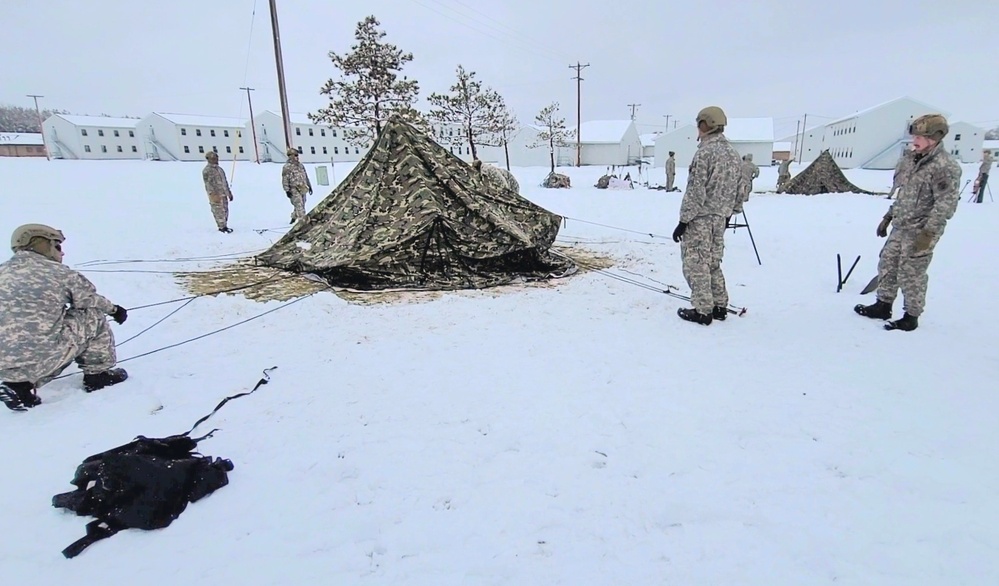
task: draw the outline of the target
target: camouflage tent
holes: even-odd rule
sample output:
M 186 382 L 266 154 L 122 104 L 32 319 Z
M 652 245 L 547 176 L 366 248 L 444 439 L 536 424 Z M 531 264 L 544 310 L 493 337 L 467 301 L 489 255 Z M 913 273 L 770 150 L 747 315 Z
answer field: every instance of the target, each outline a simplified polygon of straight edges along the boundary
M 395 117 L 386 124 L 370 151 L 338 187 L 270 248 L 256 257 L 260 264 L 293 271 L 317 274 L 333 286 L 363 290 L 406 288 L 433 289 L 479 288 L 509 283 L 519 279 L 537 280 L 574 273 L 574 263 L 549 252 L 562 218 L 486 180 L 469 165 L 405 122 Z
M 828 151 L 824 150 L 815 161 L 804 170 L 787 182 L 779 189 L 778 193 L 813 195 L 825 193 L 843 193 L 848 192 L 868 194 L 873 194 L 854 185 L 847 179 Z

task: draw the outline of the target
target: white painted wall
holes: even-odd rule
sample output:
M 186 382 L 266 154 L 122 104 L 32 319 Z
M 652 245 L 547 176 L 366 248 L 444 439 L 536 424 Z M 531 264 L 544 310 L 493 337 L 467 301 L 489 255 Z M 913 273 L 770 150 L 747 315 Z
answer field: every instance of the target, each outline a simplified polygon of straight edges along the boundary
M 124 159 L 144 159 L 144 151 L 140 140 L 137 136 L 135 125 L 138 120 L 132 121 L 112 118 L 52 115 L 43 122 L 43 130 L 47 140 L 51 140 L 52 155 L 58 158 L 89 160 Z
M 691 124 L 687 124 L 669 132 L 659 135 L 655 141 L 655 167 L 664 167 L 670 151 L 675 151 L 675 158 L 677 167 L 689 167 L 697 148 L 697 128 Z
M 981 162 L 984 137 L 986 130 L 963 121 L 958 121 L 950 124 L 949 134 L 944 139 L 944 148 L 962 163 L 974 163 Z

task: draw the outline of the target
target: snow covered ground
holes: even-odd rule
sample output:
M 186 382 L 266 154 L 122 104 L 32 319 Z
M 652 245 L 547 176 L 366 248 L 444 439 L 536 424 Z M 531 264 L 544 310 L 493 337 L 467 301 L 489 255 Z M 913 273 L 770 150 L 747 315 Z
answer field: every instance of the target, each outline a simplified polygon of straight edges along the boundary
M 132 376 L 126 383 L 91 394 L 82 393 L 79 375 L 56 381 L 40 390 L 45 404 L 25 414 L 0 412 L 4 440 L 4 482 L 0 484 L 0 584 L 217 584 L 610 585 L 684 584 L 797 585 L 979 585 L 999 583 L 999 398 L 994 293 L 999 283 L 999 212 L 994 204 L 961 204 L 933 260 L 927 309 L 916 332 L 889 332 L 852 312 L 852 305 L 873 300 L 857 294 L 874 273 L 881 243 L 873 232 L 888 203 L 877 196 L 755 196 L 746 208 L 763 264 L 758 266 L 746 231 L 729 232 L 725 268 L 733 303 L 748 308 L 747 316 L 704 327 L 682 322 L 674 314 L 683 302 L 591 271 L 553 286 L 448 293 L 430 300 L 360 306 L 325 292 L 223 333 L 124 363 Z M 263 250 L 287 228 L 290 206 L 279 188 L 279 165 L 237 165 L 230 236 L 215 231 L 196 164 L 0 159 L 0 235 L 27 221 L 49 223 L 66 232 L 66 261 L 175 259 Z M 164 531 L 125 531 L 66 561 L 59 551 L 82 535 L 87 520 L 51 507 L 51 495 L 72 489 L 69 481 L 82 458 L 142 436 L 182 433 L 226 395 L 251 388 L 265 368 L 277 365 L 270 384 L 229 405 L 203 427 L 221 429 L 200 451 L 234 461 L 230 485 L 192 506 Z M 617 274 L 684 287 L 676 243 L 590 224 L 584 220 L 665 236 L 674 228 L 681 194 L 649 190 L 603 191 L 592 187 L 603 168 L 568 169 L 572 190 L 541 190 L 544 168 L 514 169 L 526 196 L 569 218 L 559 239 L 615 258 Z M 179 342 L 279 306 L 229 295 L 200 299 L 118 351 L 120 360 Z M 86 274 L 114 302 L 131 307 L 185 296 L 170 271 L 211 268 L 211 262 L 139 262 L 98 266 Z M 175 308 L 170 305 L 133 311 L 124 326 L 113 326 L 119 341 L 136 334 Z M 892 172 L 847 171 L 850 180 L 867 189 L 888 191 Z M 836 253 L 848 264 L 862 257 L 844 292 L 836 293 Z M 777 168 L 764 168 L 755 189 L 773 189 Z

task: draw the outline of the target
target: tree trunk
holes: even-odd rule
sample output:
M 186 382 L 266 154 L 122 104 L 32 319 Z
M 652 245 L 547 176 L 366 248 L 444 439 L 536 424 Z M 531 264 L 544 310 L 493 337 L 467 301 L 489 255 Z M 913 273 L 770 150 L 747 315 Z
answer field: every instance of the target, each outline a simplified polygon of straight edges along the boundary
M 466 127 L 466 133 L 467 137 L 470 147 L 472 158 L 474 160 L 478 160 L 476 147 L 473 138 L 471 127 Z
M 551 173 L 555 173 L 555 165 L 554 144 L 554 140 L 550 141 L 550 149 L 551 169 Z
M 506 162 L 507 171 L 510 171 L 510 160 L 508 146 L 508 142 L 504 137 L 503 144 Z

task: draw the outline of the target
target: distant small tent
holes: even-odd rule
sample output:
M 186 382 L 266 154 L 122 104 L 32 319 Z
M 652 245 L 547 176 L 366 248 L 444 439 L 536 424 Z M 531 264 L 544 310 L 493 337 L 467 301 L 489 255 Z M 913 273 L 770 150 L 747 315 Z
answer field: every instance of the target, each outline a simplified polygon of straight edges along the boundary
M 790 180 L 778 190 L 778 193 L 813 195 L 827 193 L 844 193 L 849 192 L 873 195 L 875 193 L 858 188 L 847 179 L 830 154 L 828 150 L 824 150 L 812 164 Z
M 296 272 L 317 274 L 332 286 L 360 290 L 481 288 L 525 280 L 540 280 L 573 274 L 576 268 L 572 261 L 549 252 L 563 219 L 513 192 L 487 182 L 473 168 L 410 125 L 395 117 L 387 122 L 369 152 L 339 186 L 273 246 L 255 258 L 261 264 Z

